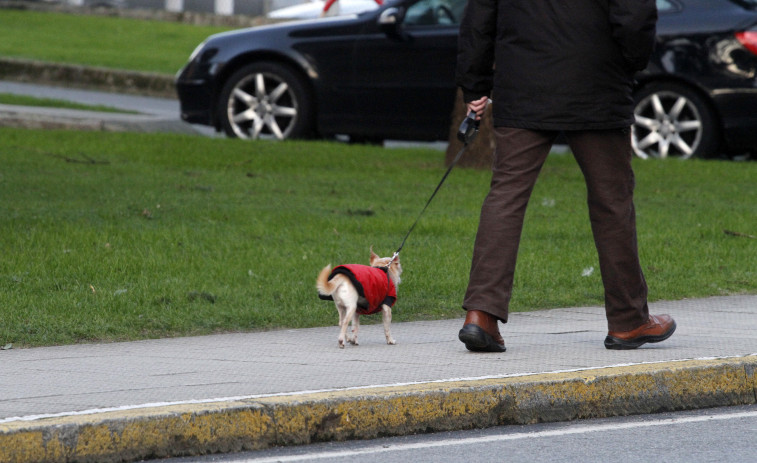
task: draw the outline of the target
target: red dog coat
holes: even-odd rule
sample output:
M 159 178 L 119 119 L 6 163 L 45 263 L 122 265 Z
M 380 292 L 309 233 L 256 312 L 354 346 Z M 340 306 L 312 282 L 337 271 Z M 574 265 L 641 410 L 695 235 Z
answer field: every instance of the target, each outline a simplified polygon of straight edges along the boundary
M 381 310 L 381 306 L 385 304 L 392 307 L 396 300 L 396 289 L 390 277 L 385 269 L 356 264 L 340 265 L 334 268 L 329 276 L 329 280 L 333 279 L 335 275 L 342 274 L 348 277 L 358 292 L 359 296 L 357 313 L 364 315 L 368 315 L 373 314 Z M 319 298 L 326 300 L 333 300 L 333 296 L 327 296 L 319 294 Z

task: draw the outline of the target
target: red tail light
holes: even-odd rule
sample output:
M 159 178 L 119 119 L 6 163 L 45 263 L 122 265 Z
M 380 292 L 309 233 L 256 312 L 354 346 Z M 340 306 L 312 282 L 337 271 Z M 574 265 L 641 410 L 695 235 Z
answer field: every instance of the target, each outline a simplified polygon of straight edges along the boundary
M 739 32 L 735 34 L 736 38 L 741 42 L 744 47 L 757 56 L 757 31 L 746 31 L 744 32 Z

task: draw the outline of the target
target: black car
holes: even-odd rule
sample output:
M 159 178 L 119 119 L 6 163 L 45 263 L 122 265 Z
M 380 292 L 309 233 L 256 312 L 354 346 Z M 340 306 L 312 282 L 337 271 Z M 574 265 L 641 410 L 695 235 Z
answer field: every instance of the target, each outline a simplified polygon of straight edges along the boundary
M 711 156 L 720 152 L 730 153 L 757 152 L 757 0 L 658 0 L 659 19 L 657 44 L 648 68 L 638 76 L 638 84 L 635 95 L 636 99 L 634 134 L 634 150 L 640 157 L 695 156 Z
M 320 136 L 348 135 L 352 140 L 447 140 L 455 96 L 454 74 L 458 29 L 466 0 L 390 0 L 376 10 L 357 15 L 278 24 L 234 31 L 211 36 L 193 52 L 189 62 L 178 74 L 176 83 L 184 121 L 209 125 L 238 138 L 301 138 Z M 658 0 L 659 17 L 657 46 L 648 68 L 637 76 L 634 148 L 640 157 L 707 156 L 721 152 L 738 153 L 757 150 L 757 0 Z

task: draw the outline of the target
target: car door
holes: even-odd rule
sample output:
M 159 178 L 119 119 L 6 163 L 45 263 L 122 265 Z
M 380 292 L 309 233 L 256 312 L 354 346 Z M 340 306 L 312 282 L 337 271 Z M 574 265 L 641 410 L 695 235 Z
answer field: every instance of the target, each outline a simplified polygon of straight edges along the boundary
M 365 32 L 356 38 L 352 55 L 352 78 L 343 84 L 350 86 L 348 90 L 361 109 L 359 113 L 360 124 L 367 131 L 363 135 L 385 138 L 428 140 L 447 138 L 456 90 L 454 79 L 458 35 L 464 0 L 410 0 L 396 4 L 400 22 L 394 29 L 381 26 L 381 20 L 367 25 Z

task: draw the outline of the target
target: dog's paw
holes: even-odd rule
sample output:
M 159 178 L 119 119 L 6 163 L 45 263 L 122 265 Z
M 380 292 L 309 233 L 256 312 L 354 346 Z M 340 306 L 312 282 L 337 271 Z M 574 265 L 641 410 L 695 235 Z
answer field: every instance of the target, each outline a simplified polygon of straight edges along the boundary
M 338 346 L 340 349 L 344 349 L 345 348 L 345 344 L 343 339 L 339 339 L 338 342 Z
M 357 338 L 351 338 L 350 340 L 349 338 L 349 343 L 356 346 L 359 345 Z
M 388 338 L 387 340 L 387 344 L 390 345 L 395 345 L 396 343 L 396 341 L 392 338 Z

